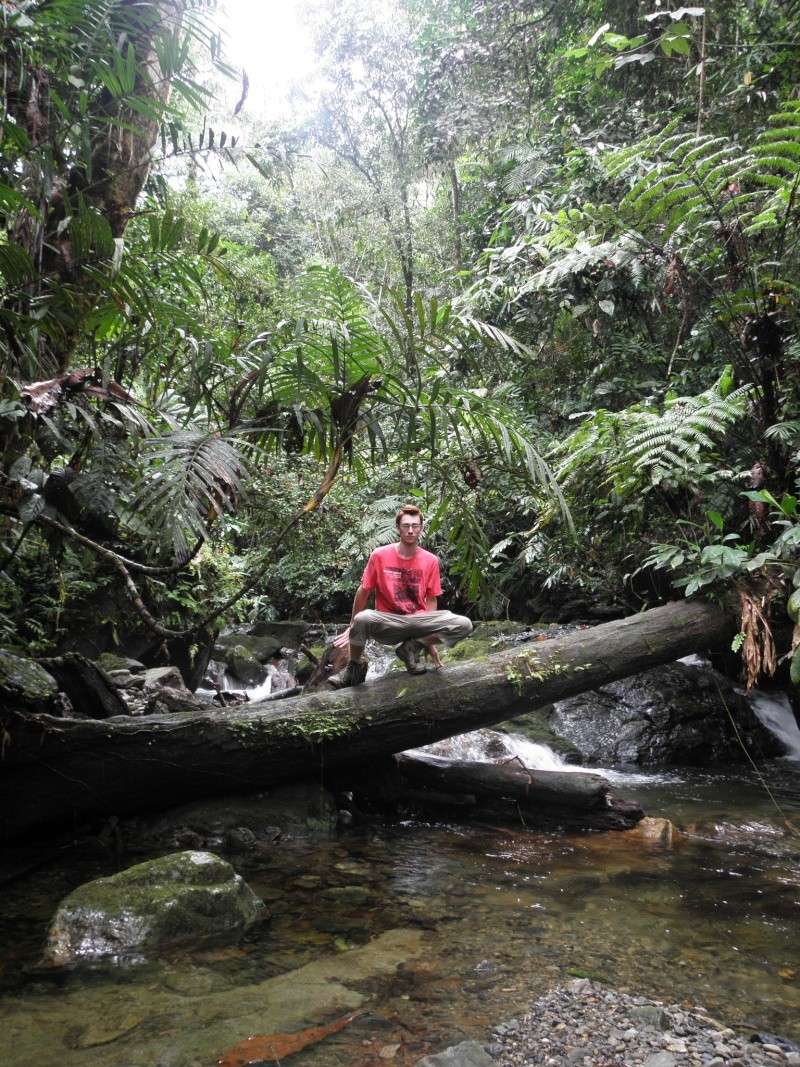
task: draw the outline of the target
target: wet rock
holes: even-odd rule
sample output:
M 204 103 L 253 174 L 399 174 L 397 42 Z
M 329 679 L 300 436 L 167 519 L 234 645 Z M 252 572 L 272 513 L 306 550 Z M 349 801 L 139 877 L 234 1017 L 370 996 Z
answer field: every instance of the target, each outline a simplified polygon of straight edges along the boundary
M 127 1012 L 119 1016 L 97 1018 L 80 1031 L 74 1043 L 76 1049 L 88 1049 L 112 1043 L 132 1032 L 144 1021 L 144 1016 L 135 1012 Z
M 123 828 L 126 841 L 144 847 L 168 847 L 177 842 L 177 835 L 191 832 L 208 847 L 220 847 L 229 831 L 245 829 L 251 831 L 259 843 L 273 844 L 283 836 L 312 839 L 330 837 L 336 830 L 336 808 L 333 796 L 315 783 L 298 783 L 274 789 L 269 793 L 259 793 L 248 796 L 216 798 L 194 802 L 171 809 L 152 820 L 128 820 Z
M 223 841 L 224 845 L 227 850 L 232 852 L 247 853 L 252 851 L 256 847 L 258 840 L 254 832 L 247 827 L 234 827 L 225 832 Z
M 166 687 L 184 692 L 188 692 L 182 676 L 177 667 L 173 666 L 167 666 L 147 669 L 144 674 L 144 687 L 147 691 Z
M 498 1067 L 581 1064 L 608 1067 L 721 1067 L 745 1066 L 760 1067 L 786 1061 L 784 1052 L 777 1058 L 764 1047 L 750 1044 L 708 1016 L 703 1007 L 689 1008 L 684 1004 L 666 1005 L 642 996 L 632 996 L 588 979 L 581 979 L 554 989 L 538 998 L 523 1017 L 495 1028 L 493 1052 Z
M 104 652 L 95 659 L 96 665 L 109 674 L 119 671 L 125 671 L 131 673 L 137 674 L 146 670 L 145 665 L 136 659 L 122 655 L 110 652 Z
M 254 624 L 250 627 L 249 636 L 263 638 L 270 637 L 280 645 L 296 650 L 309 632 L 309 624 L 302 620 L 287 620 L 283 621 L 261 621 Z
M 549 719 L 550 728 L 577 747 L 586 761 L 610 764 L 661 764 L 704 765 L 741 761 L 746 758 L 736 733 L 743 739 L 745 746 L 760 758 L 782 754 L 780 742 L 762 726 L 744 697 L 735 690 L 729 680 L 712 669 L 678 662 L 654 669 L 557 703 Z M 736 724 L 736 730 L 731 726 L 728 709 Z
M 56 680 L 42 667 L 32 660 L 0 649 L 0 703 L 6 706 L 36 711 L 49 711 L 58 691 Z
M 282 645 L 281 639 L 268 634 L 262 635 L 238 633 L 229 633 L 218 637 L 213 651 L 214 659 L 223 662 L 233 675 L 247 685 L 259 684 L 264 675 L 263 666 L 280 654 Z
M 229 668 L 234 677 L 247 686 L 255 686 L 261 682 L 265 673 L 263 664 L 243 646 L 237 645 L 231 650 L 227 660 Z
M 653 1004 L 647 1004 L 633 1007 L 629 1013 L 632 1019 L 642 1026 L 665 1030 L 669 1029 L 670 1021 L 668 1015 L 661 1006 Z
M 145 679 L 143 674 L 134 674 L 129 670 L 121 669 L 106 672 L 107 676 L 115 687 L 119 689 L 142 689 L 145 684 Z
M 495 1059 L 487 1053 L 484 1047 L 475 1041 L 464 1041 L 448 1048 L 439 1053 L 422 1058 L 416 1062 L 415 1067 L 495 1067 Z
M 184 687 L 176 687 L 171 684 L 160 687 L 150 694 L 145 703 L 143 714 L 163 714 L 173 712 L 179 712 L 208 711 L 213 705 L 210 701 L 191 693 Z
M 323 891 L 322 896 L 326 899 L 346 905 L 357 905 L 365 903 L 370 897 L 369 890 L 361 886 L 342 886 L 340 887 L 332 887 Z
M 140 864 L 112 876 L 84 884 L 67 896 L 61 903 L 50 927 L 44 956 L 47 962 L 60 966 L 73 966 L 109 958 L 147 955 L 164 945 L 201 942 L 239 933 L 263 915 L 263 904 L 228 863 L 211 853 L 190 851 L 173 854 Z

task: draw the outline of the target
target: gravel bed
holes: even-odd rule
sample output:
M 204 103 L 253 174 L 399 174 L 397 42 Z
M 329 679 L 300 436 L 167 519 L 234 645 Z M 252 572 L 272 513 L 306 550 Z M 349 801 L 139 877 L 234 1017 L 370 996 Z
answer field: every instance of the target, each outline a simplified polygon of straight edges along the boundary
M 777 1067 L 800 1067 L 800 1046 L 773 1035 L 741 1035 L 709 1016 L 703 1007 L 661 1003 L 642 996 L 633 996 L 611 990 L 587 979 L 577 979 L 539 998 L 526 1015 L 497 1026 L 486 1049 L 498 1067 L 661 1067 L 749 1067 L 762 1064 Z

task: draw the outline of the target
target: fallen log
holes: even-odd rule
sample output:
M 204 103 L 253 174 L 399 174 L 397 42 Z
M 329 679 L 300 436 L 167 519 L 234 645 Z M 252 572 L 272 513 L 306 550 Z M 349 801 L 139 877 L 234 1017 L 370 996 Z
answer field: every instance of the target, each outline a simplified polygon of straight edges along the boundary
M 529 770 L 517 759 L 487 763 L 449 759 L 419 752 L 401 754 L 395 757 L 400 778 L 422 789 L 411 790 L 410 797 L 422 806 L 435 807 L 447 806 L 451 801 L 441 791 L 472 797 L 476 813 L 481 816 L 488 806 L 494 813 L 511 817 L 526 824 L 530 820 L 538 827 L 555 822 L 562 826 L 580 826 L 586 829 L 631 829 L 645 814 L 636 802 L 612 797 L 609 782 L 599 774 L 576 771 Z
M 324 775 L 331 769 L 364 768 L 378 758 L 498 722 L 688 654 L 726 649 L 738 627 L 720 608 L 707 603 L 681 601 L 550 641 L 537 642 L 420 676 L 394 674 L 354 689 L 316 692 L 272 703 L 253 703 L 222 710 L 180 712 L 137 718 L 66 720 L 47 715 L 25 715 L 13 708 L 0 711 L 3 743 L 0 767 L 0 802 L 3 812 L 1 837 L 12 840 L 32 830 L 90 816 L 124 815 L 211 795 L 258 790 L 286 781 Z

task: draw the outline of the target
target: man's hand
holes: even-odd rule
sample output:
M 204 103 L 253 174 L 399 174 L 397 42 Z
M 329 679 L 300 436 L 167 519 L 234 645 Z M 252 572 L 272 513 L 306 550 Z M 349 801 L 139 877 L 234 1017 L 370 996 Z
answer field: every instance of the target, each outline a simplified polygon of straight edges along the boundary
M 336 637 L 333 643 L 333 646 L 338 648 L 342 647 L 349 646 L 350 628 L 349 625 L 340 635 Z

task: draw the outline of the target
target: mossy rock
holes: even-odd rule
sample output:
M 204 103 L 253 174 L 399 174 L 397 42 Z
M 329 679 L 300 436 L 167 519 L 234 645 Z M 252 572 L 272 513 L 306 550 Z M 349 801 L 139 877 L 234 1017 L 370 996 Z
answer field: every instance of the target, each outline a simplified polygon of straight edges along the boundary
M 500 732 L 519 735 L 534 743 L 545 745 L 561 755 L 571 763 L 579 764 L 583 762 L 583 757 L 579 749 L 570 741 L 557 735 L 550 727 L 549 720 L 552 708 L 548 707 L 535 710 L 491 727 Z
M 236 678 L 246 686 L 254 686 L 260 684 L 264 677 L 265 671 L 263 664 L 257 657 L 251 654 L 245 646 L 237 645 L 227 651 L 227 657 L 226 661 L 229 669 Z
M 0 703 L 7 705 L 17 704 L 27 709 L 44 711 L 48 709 L 58 692 L 58 686 L 54 678 L 41 666 L 28 658 L 19 656 L 4 650 L 0 650 Z
M 232 654 L 248 656 L 263 665 L 280 653 L 281 643 L 279 639 L 268 634 L 258 635 L 239 633 L 235 632 L 221 635 L 217 638 L 214 648 L 214 658 L 221 660 L 232 666 L 231 659 Z
M 185 851 L 147 861 L 107 878 L 101 878 L 78 887 L 61 902 L 49 930 L 45 954 L 45 961 L 58 966 L 74 966 L 101 960 L 146 956 L 166 945 L 195 944 L 238 935 L 263 915 L 263 904 L 228 863 L 210 852 Z
M 105 652 L 98 656 L 95 660 L 96 665 L 107 673 L 118 671 L 127 671 L 131 673 L 135 673 L 142 672 L 146 669 L 144 664 L 133 658 L 111 652 Z
M 336 831 L 336 806 L 333 796 L 314 782 L 299 782 L 278 787 L 269 793 L 205 799 L 189 803 L 172 809 L 160 815 L 147 832 L 149 839 L 157 843 L 170 840 L 177 830 L 189 829 L 205 840 L 221 839 L 233 829 L 244 828 L 251 830 L 258 840 L 273 840 L 276 832 L 296 838 L 327 838 Z

